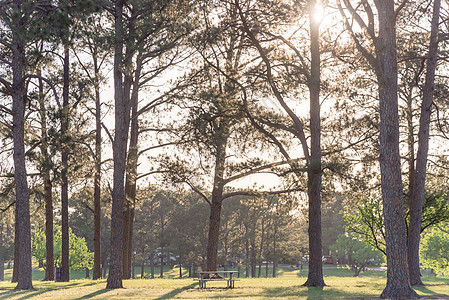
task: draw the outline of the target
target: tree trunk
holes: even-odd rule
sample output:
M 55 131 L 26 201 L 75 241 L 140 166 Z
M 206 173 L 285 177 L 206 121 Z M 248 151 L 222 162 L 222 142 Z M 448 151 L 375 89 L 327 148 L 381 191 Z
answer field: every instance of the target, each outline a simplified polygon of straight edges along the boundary
M 182 280 L 183 277 L 182 270 L 182 263 L 180 263 L 179 266 L 179 276 Z
M 152 255 L 151 258 L 150 265 L 151 279 L 154 279 L 155 277 L 155 270 L 154 255 Z
M 61 162 L 62 166 L 61 175 L 61 217 L 62 221 L 61 232 L 62 237 L 61 252 L 61 265 L 62 269 L 61 278 L 61 282 L 67 282 L 70 280 L 69 275 L 69 225 L 68 220 L 69 216 L 68 209 L 68 180 L 67 176 L 68 168 L 68 153 L 69 145 L 67 145 L 68 136 L 69 114 L 69 69 L 70 65 L 69 56 L 69 46 L 64 46 L 64 68 L 63 103 L 61 121 L 61 133 L 62 145 Z
M 127 166 L 125 188 L 126 197 L 124 215 L 124 234 L 123 238 L 124 242 L 123 253 L 124 257 L 123 262 L 124 278 L 129 278 L 129 268 L 131 261 L 133 246 L 133 234 L 134 214 L 134 210 L 136 199 L 136 185 L 138 161 L 138 134 L 139 130 L 138 121 L 138 102 L 139 80 L 141 72 L 141 67 L 142 67 L 140 58 L 137 58 L 138 64 L 135 72 L 131 99 L 131 119 L 130 126 L 131 124 L 129 147 L 127 162 Z
M 124 203 L 123 222 L 123 239 L 122 256 L 123 254 L 122 263 L 122 273 L 123 271 L 122 278 L 125 279 L 130 279 L 131 276 L 129 268 L 130 267 L 129 244 L 129 240 L 130 208 L 131 204 L 130 206 L 129 200 L 126 196 L 126 186 L 127 180 L 125 180 L 125 199 Z
M 4 265 L 5 261 L 4 259 L 0 259 L 0 281 L 4 281 L 4 272 L 5 270 Z
M 95 146 L 95 164 L 94 187 L 94 256 L 93 279 L 96 280 L 101 278 L 101 207 L 101 152 L 102 148 L 101 121 L 101 104 L 100 97 L 99 74 L 99 68 L 96 55 L 93 57 L 95 73 L 95 107 L 96 105 L 95 114 L 96 125 Z
M 164 257 L 163 248 L 161 249 L 160 264 L 160 278 L 163 278 L 164 268 L 163 269 L 164 265 Z
M 0 281 L 4 281 L 4 266 L 5 260 L 6 259 L 2 258 L 0 260 Z M 2 223 L 0 227 L 0 247 L 4 248 L 3 241 L 3 235 L 4 235 L 3 231 L 4 224 Z
M 52 166 L 51 158 L 48 152 L 47 121 L 42 79 L 39 79 L 39 110 L 41 125 L 41 142 L 40 147 L 41 153 L 44 159 L 41 172 L 44 185 L 45 219 L 46 252 L 46 264 L 45 275 L 43 281 L 53 281 L 55 278 L 54 269 L 55 271 L 54 260 L 54 254 L 53 209 L 52 186 L 50 172 L 51 164 Z M 39 74 L 40 76 L 40 69 Z
M 106 255 L 103 259 L 103 278 L 106 278 L 107 276 L 107 270 L 108 266 L 107 264 L 107 260 Z
M 20 290 L 33 289 L 32 280 L 31 249 L 31 234 L 29 198 L 29 192 L 27 182 L 27 178 L 25 156 L 24 133 L 24 125 L 25 99 L 26 91 L 23 80 L 24 56 L 24 44 L 23 37 L 18 36 L 18 33 L 14 30 L 21 30 L 24 26 L 22 16 L 17 16 L 13 21 L 14 28 L 12 42 L 12 74 L 13 78 L 12 91 L 12 108 L 13 126 L 12 130 L 14 150 L 13 154 L 15 187 L 16 199 L 16 218 L 15 222 L 17 239 L 14 249 L 18 251 L 14 263 L 18 263 L 16 275 L 17 285 L 15 288 Z M 22 4 L 21 0 L 14 0 L 14 5 L 19 11 Z
M 253 278 L 257 277 L 256 276 L 257 256 L 256 255 L 257 250 L 256 249 L 256 221 L 254 221 L 252 231 L 250 242 L 251 249 L 250 253 L 251 257 L 250 259 L 251 263 L 251 277 Z
M 319 100 L 320 86 L 320 60 L 319 37 L 319 31 L 320 21 L 316 20 L 313 15 L 317 4 L 315 0 L 311 0 L 309 3 L 310 39 L 311 43 L 310 49 L 311 53 L 311 73 L 308 85 L 310 96 L 310 137 L 311 141 L 310 160 L 308 163 L 308 188 L 309 210 L 309 226 L 308 230 L 309 238 L 309 257 L 310 255 L 308 278 L 304 286 L 325 286 L 322 269 L 321 212 L 321 199 L 320 195 L 321 185 L 321 152 L 320 137 L 321 133 L 320 116 L 320 104 Z
M 358 268 L 357 267 L 356 265 L 353 265 L 354 275 L 354 277 L 358 277 L 359 276 L 362 269 L 362 267 Z
M 141 279 L 143 279 L 145 274 L 144 267 L 145 269 L 145 261 L 143 258 L 141 266 Z
M 18 247 L 14 247 L 14 258 L 13 271 L 11 283 L 17 283 L 18 269 L 20 257 L 19 253 L 19 249 Z M 14 226 L 15 231 L 14 240 L 14 245 L 18 245 L 19 243 L 18 236 L 19 238 L 18 230 L 17 226 Z M 17 214 L 17 208 L 15 211 L 15 220 L 17 220 L 18 219 Z
M 426 77 L 423 92 L 423 100 L 421 106 L 420 125 L 418 135 L 418 147 L 413 194 L 410 205 L 410 221 L 408 237 L 408 261 L 410 281 L 411 285 L 422 285 L 419 262 L 419 246 L 421 230 L 422 212 L 425 194 L 425 185 L 427 160 L 429 145 L 430 123 L 431 111 L 433 100 L 434 83 L 437 60 L 438 40 L 438 29 L 441 0 L 434 0 L 433 15 L 431 25 L 431 34 L 429 46 L 429 51 L 426 68 Z
M 265 270 L 266 270 L 265 278 L 268 278 L 269 264 L 268 259 L 266 259 L 266 266 Z
M 265 220 L 266 219 L 262 218 L 261 225 L 261 238 L 259 250 L 258 257 L 259 266 L 258 271 L 258 278 L 262 277 L 261 276 L 262 264 L 263 264 L 262 259 L 263 247 L 264 243 L 265 227 Z
M 224 242 L 224 271 L 227 271 L 228 269 L 228 244 L 229 234 L 228 225 L 228 221 L 227 219 L 224 225 L 225 229 Z
M 402 181 L 399 148 L 399 131 L 398 110 L 397 61 L 395 21 L 396 17 L 393 0 L 388 0 L 375 2 L 378 10 L 379 22 L 379 35 L 376 41 L 376 53 L 378 62 L 377 75 L 379 88 L 380 110 L 380 155 L 379 160 L 380 164 L 384 219 L 385 223 L 385 235 L 387 259 L 387 284 L 380 298 L 409 299 L 419 298 L 417 294 L 410 286 L 406 244 Z
M 228 126 L 225 121 L 218 130 L 217 145 L 217 151 L 215 159 L 214 182 L 212 193 L 212 197 L 210 205 L 209 230 L 208 235 L 207 254 L 206 271 L 213 271 L 217 270 L 217 262 L 219 238 L 223 191 L 224 185 L 223 181 L 224 177 L 225 162 L 226 156 L 226 148 L 228 136 Z
M 409 189 L 408 194 L 409 208 L 412 204 L 412 199 L 414 194 L 415 162 L 415 141 L 414 132 L 415 130 L 413 122 L 413 107 L 414 91 L 413 87 L 417 84 L 412 82 L 409 86 L 409 90 L 407 94 L 407 113 L 406 111 L 407 120 L 408 138 L 407 136 L 408 151 L 409 155 L 407 159 L 409 167 L 408 174 L 408 187 Z M 406 224 L 406 236 L 408 236 L 408 232 L 407 221 Z
M 111 222 L 111 248 L 110 269 L 106 288 L 112 289 L 119 288 L 123 288 L 122 282 L 123 236 L 123 213 L 125 193 L 124 190 L 124 182 L 125 168 L 129 123 L 129 116 L 130 102 L 125 100 L 122 80 L 123 76 L 122 72 L 123 56 L 123 10 L 124 0 L 116 0 L 115 5 L 115 41 L 114 68 L 114 88 L 115 110 L 115 134 L 113 144 L 113 157 L 114 165 Z
M 248 228 L 247 224 L 243 225 L 245 226 L 245 277 L 248 278 L 249 278 L 249 268 L 250 258 L 249 239 Z
M 46 267 L 44 281 L 50 281 L 54 280 L 54 271 L 55 269 L 54 260 L 53 223 L 53 212 L 52 185 L 51 180 L 48 173 L 45 176 L 44 190 L 45 196 L 45 202 L 46 230 L 45 235 L 46 233 Z
M 130 272 L 131 262 L 132 240 L 130 239 L 131 205 L 133 200 L 129 199 L 129 193 L 133 194 L 132 193 L 132 182 L 128 178 L 128 174 L 126 174 L 125 179 L 125 184 L 124 191 L 125 195 L 123 211 L 123 230 L 122 255 L 123 255 L 122 262 L 122 275 L 124 279 L 129 279 L 131 276 Z M 130 92 L 132 80 L 131 76 L 126 73 L 123 86 L 124 91 L 123 94 L 123 102 L 129 102 L 130 98 Z M 125 170 L 128 169 L 128 164 L 125 164 Z M 127 113 L 129 119 L 129 107 Z M 126 149 L 127 141 L 126 139 L 125 145 L 125 149 Z M 126 150 L 125 151 L 125 158 L 126 156 Z M 130 162 L 128 158 L 128 163 Z M 135 186 L 135 179 L 134 184 Z
M 276 270 L 277 262 L 276 249 L 276 245 L 277 227 L 277 223 L 275 218 L 274 222 L 274 226 L 273 241 L 273 270 L 272 277 L 275 278 L 276 278 Z

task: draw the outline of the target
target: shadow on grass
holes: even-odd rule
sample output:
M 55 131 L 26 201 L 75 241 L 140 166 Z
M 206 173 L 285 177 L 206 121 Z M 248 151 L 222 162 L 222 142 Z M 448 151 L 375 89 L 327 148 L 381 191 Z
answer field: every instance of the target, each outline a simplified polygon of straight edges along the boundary
M 324 276 L 344 277 L 353 277 L 354 273 L 354 272 L 344 268 L 339 268 L 337 269 L 327 269 L 323 270 Z M 307 279 L 308 273 L 308 269 L 304 269 L 299 271 L 298 270 L 297 277 Z
M 10 299 L 11 297 L 15 297 L 19 296 L 18 300 L 19 299 L 23 300 L 42 295 L 46 293 L 54 291 L 61 290 L 69 289 L 75 286 L 88 286 L 97 284 L 97 282 L 90 282 L 86 283 L 82 282 L 75 282 L 67 284 L 61 285 L 54 285 L 54 282 L 50 281 L 44 281 L 46 282 L 41 282 L 36 285 L 33 290 L 15 290 L 14 287 L 4 289 L 0 290 L 0 300 L 6 299 Z
M 267 288 L 263 291 L 262 295 L 267 298 L 286 297 L 306 297 L 309 299 L 323 299 L 327 298 L 331 295 L 332 298 L 342 298 L 346 299 L 367 298 L 373 298 L 373 294 L 366 293 L 366 294 L 358 292 L 356 293 L 346 292 L 342 291 L 337 288 L 327 286 L 325 287 L 310 287 L 298 286 L 296 287 L 291 287 L 285 288 L 281 287 L 277 288 Z
M 0 293 L 0 299 L 8 299 L 12 297 L 15 297 L 19 296 L 18 299 L 27 299 L 53 291 L 55 289 L 49 289 L 41 290 L 43 289 L 27 290 L 17 290 L 11 289 L 11 290 L 4 292 Z
M 160 297 L 155 299 L 156 300 L 172 299 L 172 298 L 186 290 L 192 289 L 193 288 L 199 284 L 198 282 L 195 282 L 191 284 L 190 285 L 175 289 L 165 294 Z
M 90 294 L 80 297 L 79 299 L 89 299 L 100 295 L 106 293 L 110 291 L 110 289 L 103 289 L 93 292 Z
M 426 298 L 430 296 L 439 296 L 437 297 L 445 296 L 440 299 L 448 299 L 449 297 L 447 294 L 444 294 L 438 293 L 428 289 L 426 286 L 413 286 L 414 290 L 417 291 L 418 291 L 424 294 L 425 295 L 421 295 Z
M 354 271 L 351 271 L 350 267 L 345 267 L 343 266 L 341 267 L 329 269 L 323 269 L 323 274 L 325 277 L 328 276 L 346 278 L 355 277 L 354 275 Z M 386 272 L 384 271 L 379 271 L 367 270 L 369 271 L 364 271 L 360 273 L 362 277 L 367 277 L 386 278 Z M 306 269 L 300 270 L 299 269 L 296 275 L 300 278 L 307 278 L 308 274 L 308 269 L 304 268 Z

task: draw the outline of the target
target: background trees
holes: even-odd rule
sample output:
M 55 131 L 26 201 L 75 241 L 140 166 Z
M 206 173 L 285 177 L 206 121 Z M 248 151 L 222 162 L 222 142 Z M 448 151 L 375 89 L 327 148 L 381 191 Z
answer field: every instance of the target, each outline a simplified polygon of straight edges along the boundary
M 436 226 L 426 231 L 422 238 L 422 242 L 420 248 L 420 252 L 422 259 L 422 263 L 424 267 L 433 269 L 438 274 L 442 275 L 446 275 L 448 271 L 449 259 L 448 249 L 449 237 L 448 232 L 449 234 L 447 223 L 444 223 L 439 226 Z
M 380 251 L 360 240 L 358 236 L 350 233 L 346 235 L 344 234 L 339 235 L 335 244 L 331 248 L 335 253 L 334 257 L 335 257 L 343 261 L 347 259 L 349 264 L 354 271 L 354 276 L 359 276 L 360 272 L 365 268 L 371 263 L 375 264 L 380 262 L 383 258 L 382 254 Z

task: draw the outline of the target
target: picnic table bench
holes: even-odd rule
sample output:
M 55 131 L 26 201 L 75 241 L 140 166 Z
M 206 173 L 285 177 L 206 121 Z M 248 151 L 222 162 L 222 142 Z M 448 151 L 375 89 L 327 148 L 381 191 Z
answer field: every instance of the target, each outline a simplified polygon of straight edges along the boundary
M 239 280 L 240 279 L 233 278 L 233 274 L 239 272 L 237 271 L 201 271 L 203 272 L 199 272 L 199 273 L 201 277 L 199 280 L 199 287 L 202 288 L 206 288 L 206 282 L 211 281 L 227 281 L 227 288 L 234 288 L 234 282 Z M 227 274 L 229 274 L 229 278 L 225 278 Z M 223 273 L 223 276 L 218 275 Z

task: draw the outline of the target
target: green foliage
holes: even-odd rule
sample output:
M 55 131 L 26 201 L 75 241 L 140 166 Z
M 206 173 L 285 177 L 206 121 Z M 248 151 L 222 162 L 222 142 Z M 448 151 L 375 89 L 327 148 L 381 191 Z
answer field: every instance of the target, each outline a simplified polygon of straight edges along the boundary
M 69 265 L 71 270 L 77 270 L 85 268 L 91 268 L 93 264 L 93 252 L 89 252 L 85 239 L 82 237 L 77 237 L 69 227 Z M 41 228 L 36 228 L 32 238 L 32 254 L 38 261 L 44 265 L 44 261 L 46 257 L 46 239 L 44 230 Z M 61 235 L 61 226 L 55 224 L 54 229 L 54 254 L 55 266 L 60 267 L 61 263 L 61 246 L 62 242 Z
M 383 261 L 383 258 L 381 252 L 370 245 L 363 241 L 360 235 L 352 233 L 346 234 L 340 234 L 337 239 L 335 244 L 329 248 L 335 253 L 334 256 L 339 259 L 348 259 L 349 263 L 353 268 L 355 272 L 355 276 L 357 276 L 361 270 L 365 267 L 370 263 L 378 263 Z
M 31 244 L 32 242 L 32 253 L 33 255 L 39 263 L 39 265 L 43 265 L 44 261 L 46 257 L 46 241 L 45 232 L 42 228 L 37 228 L 32 236 Z
M 358 202 L 355 211 L 347 211 L 345 217 L 347 222 L 346 231 L 358 234 L 368 243 L 374 246 L 385 254 L 384 225 L 383 219 L 382 200 L 381 195 L 377 194 L 373 194 L 365 198 Z M 421 232 L 428 228 L 449 220 L 449 206 L 448 195 L 443 191 L 437 190 L 435 191 L 427 192 L 424 199 Z M 404 202 L 405 213 L 407 224 L 409 215 L 408 200 L 405 197 Z
M 445 276 L 449 275 L 449 223 L 445 223 L 441 225 L 433 227 L 423 233 L 423 235 L 420 246 L 420 260 L 423 267 L 428 268 L 434 269 L 437 274 Z
M 356 212 L 346 213 L 346 220 L 347 222 L 346 231 L 354 233 L 358 235 L 366 242 L 374 246 L 385 254 L 385 241 L 383 217 L 382 203 L 382 199 L 380 195 L 372 195 L 358 204 Z
M 343 215 L 338 213 L 343 209 L 342 202 L 344 197 L 337 195 L 329 199 L 330 200 L 326 202 L 323 201 L 322 208 L 322 236 L 323 254 L 327 254 L 330 246 L 335 244 L 337 237 L 341 234 L 345 232 L 344 227 L 346 223 Z
M 8 231 L 11 233 L 11 231 L 7 229 L 9 229 L 9 225 L 1 224 L 0 227 L 0 260 L 9 260 L 13 257 L 14 247 L 14 238 L 13 234 L 9 234 L 8 235 Z M 12 225 L 10 228 L 12 229 Z

